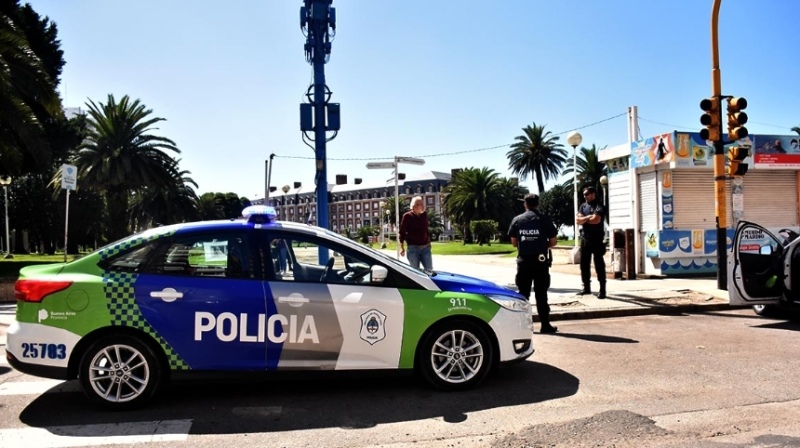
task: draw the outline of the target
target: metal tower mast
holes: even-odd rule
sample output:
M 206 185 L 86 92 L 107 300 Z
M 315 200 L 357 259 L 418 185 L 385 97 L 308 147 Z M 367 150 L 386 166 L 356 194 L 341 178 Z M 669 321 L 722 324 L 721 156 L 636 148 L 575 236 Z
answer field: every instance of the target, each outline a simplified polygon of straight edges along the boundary
M 305 5 L 300 8 L 300 26 L 307 38 L 304 47 L 306 59 L 313 67 L 314 81 L 306 93 L 306 102 L 300 105 L 301 127 L 304 141 L 310 146 L 307 140 L 314 141 L 316 173 L 315 177 L 316 195 L 316 225 L 329 229 L 326 142 L 336 137 L 340 124 L 338 103 L 329 103 L 332 94 L 325 82 L 324 64 L 329 60 L 331 49 L 331 41 L 335 35 L 335 9 L 331 5 L 334 0 L 303 0 Z M 328 131 L 334 132 L 329 139 L 325 136 Z

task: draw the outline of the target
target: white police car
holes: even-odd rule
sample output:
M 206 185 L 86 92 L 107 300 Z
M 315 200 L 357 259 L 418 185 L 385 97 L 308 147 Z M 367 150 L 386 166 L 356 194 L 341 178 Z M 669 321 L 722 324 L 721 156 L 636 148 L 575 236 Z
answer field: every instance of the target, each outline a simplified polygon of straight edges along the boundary
M 190 223 L 154 228 L 111 244 L 72 263 L 24 267 L 14 289 L 18 301 L 16 319 L 8 333 L 7 357 L 11 366 L 25 373 L 57 379 L 79 379 L 88 398 L 109 408 L 122 409 L 143 405 L 176 372 L 407 369 L 417 369 L 431 384 L 443 389 L 460 389 L 477 385 L 497 363 L 522 360 L 533 354 L 530 304 L 518 293 L 489 282 L 449 273 L 427 274 L 324 229 L 301 224 L 275 221 L 272 207 L 252 206 L 243 211 L 244 219 Z
M 781 309 L 796 311 L 800 310 L 800 238 L 796 229 L 784 228 L 768 229 L 752 222 L 740 221 L 734 236 L 732 251 L 728 261 L 728 283 L 729 301 L 731 305 L 752 305 L 755 312 L 760 315 L 770 315 Z

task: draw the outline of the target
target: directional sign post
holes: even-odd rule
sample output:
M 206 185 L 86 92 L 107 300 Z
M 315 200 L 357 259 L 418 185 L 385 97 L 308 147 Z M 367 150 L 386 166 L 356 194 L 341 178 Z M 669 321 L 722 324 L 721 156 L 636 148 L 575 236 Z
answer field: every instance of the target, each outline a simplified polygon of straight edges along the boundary
M 76 166 L 64 164 L 61 168 L 61 188 L 66 190 L 66 197 L 65 230 L 64 257 L 64 262 L 67 261 L 68 225 L 69 207 L 69 198 L 70 190 L 75 190 L 77 183 L 77 170 Z
M 396 260 L 400 258 L 399 228 L 400 224 L 399 209 L 399 195 L 398 178 L 399 164 L 401 163 L 417 165 L 424 165 L 425 161 L 423 159 L 410 157 L 395 156 L 394 161 L 388 162 L 371 162 L 366 165 L 368 169 L 394 169 L 394 174 L 395 192 L 394 196 L 395 202 L 395 223 L 396 245 Z

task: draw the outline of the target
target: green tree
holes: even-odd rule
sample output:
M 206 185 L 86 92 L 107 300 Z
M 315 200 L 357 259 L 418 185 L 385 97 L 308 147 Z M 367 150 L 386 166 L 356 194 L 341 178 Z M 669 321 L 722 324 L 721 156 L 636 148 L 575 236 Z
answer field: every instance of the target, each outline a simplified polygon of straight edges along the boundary
M 485 243 L 491 247 L 491 241 L 498 231 L 498 225 L 496 221 L 490 220 L 475 220 L 470 223 L 470 229 L 478 244 L 482 246 Z
M 506 242 L 511 241 L 507 233 L 511 223 L 514 217 L 524 212 L 524 204 L 521 199 L 530 191 L 525 187 L 520 185 L 516 178 L 500 178 L 498 187 L 502 201 L 494 219 L 498 224 L 501 241 Z
M 0 4 L 0 93 L 0 157 L 3 161 L 2 169 L 5 174 L 20 174 L 49 168 L 52 156 L 44 125 L 63 115 L 56 87 L 64 63 L 57 39 L 57 28 L 47 18 L 43 19 L 27 4 L 21 8 L 18 0 L 10 0 Z
M 574 225 L 575 217 L 573 206 L 573 197 L 571 191 L 571 187 L 569 190 L 562 185 L 555 185 L 540 196 L 540 205 L 539 210 L 550 217 L 560 233 L 560 231 L 564 225 Z
M 384 219 L 386 219 L 386 215 L 385 211 L 389 210 L 388 218 L 391 229 L 395 223 L 399 223 L 399 220 L 396 220 L 395 197 L 393 196 L 386 196 L 383 207 L 381 208 L 381 212 Z M 410 211 L 410 201 L 411 197 L 404 195 L 400 195 L 399 210 L 399 217 L 402 217 L 406 212 Z
M 162 225 L 199 220 L 198 205 L 198 198 L 193 188 L 197 188 L 196 182 L 189 176 L 189 171 L 178 171 L 177 165 L 179 161 L 175 161 L 174 171 L 174 183 L 164 188 L 143 188 L 132 199 L 132 216 L 139 229 L 145 229 L 157 225 Z
M 538 126 L 534 121 L 533 126 L 527 126 L 522 129 L 524 134 L 514 138 L 518 142 L 511 145 L 511 149 L 506 155 L 509 161 L 509 169 L 523 181 L 527 180 L 528 176 L 534 177 L 537 183 L 539 195 L 544 191 L 544 183 L 551 178 L 557 178 L 567 158 L 567 152 L 559 142 L 559 137 L 552 135 L 549 131 L 545 131 L 545 125 Z
M 436 241 L 444 229 L 444 226 L 440 215 L 433 210 L 427 208 L 426 213 L 428 220 L 429 226 L 428 228 L 432 241 Z
M 461 230 L 464 237 L 464 244 L 471 242 L 470 222 L 474 220 L 489 219 L 499 214 L 504 202 L 500 187 L 501 183 L 499 176 L 494 170 L 485 167 L 480 169 L 476 168 L 469 168 L 458 172 L 452 177 L 450 183 L 442 190 L 445 195 L 442 205 L 447 215 Z
M 208 192 L 201 195 L 198 200 L 197 205 L 198 218 L 201 220 L 214 220 L 223 219 L 225 216 L 224 211 L 221 205 L 218 201 L 215 193 Z
M 603 148 L 598 148 L 593 144 L 591 148 L 580 147 L 577 156 L 577 174 L 579 191 L 588 186 L 592 186 L 601 192 L 600 178 L 608 173 L 606 164 L 598 160 L 599 151 Z M 562 174 L 570 178 L 561 185 L 567 189 L 569 194 L 573 195 L 573 160 L 569 159 Z M 579 203 L 581 202 L 579 197 Z
M 128 235 L 131 230 L 130 204 L 132 194 L 141 194 L 149 188 L 160 190 L 172 188 L 175 183 L 175 161 L 167 152 L 181 153 L 174 142 L 167 138 L 151 134 L 154 125 L 165 119 L 151 116 L 152 112 L 137 100 L 133 101 L 125 94 L 118 103 L 111 93 L 106 103 L 95 104 L 92 100 L 87 105 L 89 112 L 87 137 L 72 158 L 72 162 L 78 169 L 78 188 L 87 188 L 102 192 L 105 200 L 107 221 L 106 226 L 107 238 L 112 241 Z

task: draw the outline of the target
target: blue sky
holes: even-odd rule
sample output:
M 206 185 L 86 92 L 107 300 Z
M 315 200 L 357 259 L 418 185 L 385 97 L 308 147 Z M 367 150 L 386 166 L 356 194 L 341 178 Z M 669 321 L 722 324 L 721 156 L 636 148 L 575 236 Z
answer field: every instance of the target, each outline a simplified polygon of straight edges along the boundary
M 567 132 L 580 127 L 584 146 L 613 146 L 627 142 L 626 107 L 638 105 L 641 136 L 648 137 L 674 130 L 699 131 L 699 101 L 711 94 L 710 20 L 712 0 L 502 0 L 491 1 L 371 0 L 335 0 L 337 31 L 325 76 L 335 102 L 341 103 L 342 131 L 328 145 L 328 183 L 339 173 L 377 183 L 391 177 L 390 170 L 366 170 L 369 160 L 391 160 L 395 155 L 423 157 L 427 165 L 403 167 L 410 176 L 429 170 L 449 172 L 451 168 L 486 166 L 510 178 L 505 154 L 522 128 L 535 122 L 565 140 Z M 271 184 L 278 187 L 298 181 L 313 189 L 314 174 L 313 151 L 302 142 L 299 127 L 299 106 L 313 76 L 303 52 L 305 39 L 299 27 L 300 0 L 240 0 L 228 2 L 206 0 L 29 0 L 36 11 L 57 23 L 66 62 L 60 91 L 67 107 L 85 107 L 86 101 L 105 102 L 108 94 L 138 98 L 164 121 L 155 133 L 173 139 L 181 150 L 181 165 L 199 185 L 198 193 L 223 191 L 253 198 L 264 197 L 265 160 L 275 153 Z M 800 126 L 800 57 L 800 2 L 788 0 L 725 0 L 721 4 L 719 42 L 723 94 L 747 97 L 750 133 L 788 135 L 792 126 Z M 535 182 L 530 178 L 522 183 L 535 191 Z

